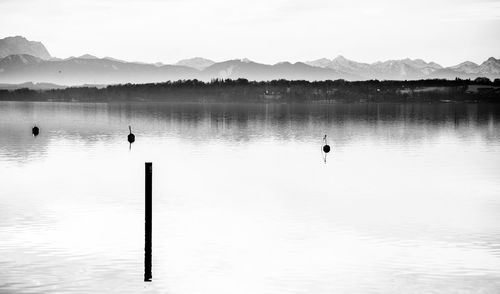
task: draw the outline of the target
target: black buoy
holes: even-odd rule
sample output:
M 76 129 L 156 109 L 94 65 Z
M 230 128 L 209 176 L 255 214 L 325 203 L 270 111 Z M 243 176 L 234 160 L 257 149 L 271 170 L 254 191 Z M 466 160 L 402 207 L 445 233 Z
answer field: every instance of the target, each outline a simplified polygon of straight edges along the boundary
M 35 137 L 39 135 L 39 129 L 36 125 L 32 128 L 32 133 L 34 137 L 35 135 Z
M 331 149 L 327 142 L 327 136 L 326 133 L 323 139 L 323 147 L 322 145 L 323 158 L 326 165 L 326 159 L 327 155 L 330 151 Z
M 132 132 L 131 130 L 131 126 L 129 126 L 129 129 L 130 133 L 127 138 L 129 143 L 131 144 L 132 143 L 135 141 L 135 136 Z
M 328 153 L 330 152 L 330 147 L 327 143 L 326 136 L 327 138 L 326 134 L 323 139 L 324 143 L 323 149 L 322 147 L 323 152 Z

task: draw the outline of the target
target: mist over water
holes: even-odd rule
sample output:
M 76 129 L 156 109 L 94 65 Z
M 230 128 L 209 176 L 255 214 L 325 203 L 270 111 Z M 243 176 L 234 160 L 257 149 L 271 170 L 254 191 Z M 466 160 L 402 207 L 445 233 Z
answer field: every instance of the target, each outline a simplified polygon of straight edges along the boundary
M 0 102 L 0 293 L 458 293 L 499 293 L 500 284 L 500 106 L 479 104 L 362 104 L 308 105 L 252 104 L 101 104 Z M 143 283 L 144 241 L 144 164 L 147 160 L 153 162 L 153 283 Z M 324 164 L 321 149 L 325 133 L 332 148 Z M 129 124 L 136 136 L 130 150 L 127 140 Z M 40 135 L 31 136 L 31 126 L 40 126 Z

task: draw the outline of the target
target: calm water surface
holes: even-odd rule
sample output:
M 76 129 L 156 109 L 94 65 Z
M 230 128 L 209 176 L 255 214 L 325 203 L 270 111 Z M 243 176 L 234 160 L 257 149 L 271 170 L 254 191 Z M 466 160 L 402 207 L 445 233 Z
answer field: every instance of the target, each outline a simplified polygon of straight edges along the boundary
M 0 102 L 0 293 L 215 293 L 500 293 L 500 107 L 484 105 L 336 105 L 318 106 L 254 105 L 93 104 Z M 153 161 L 153 283 L 143 283 L 144 185 L 144 164 Z M 324 163 L 321 151 L 322 136 L 328 134 L 332 150 Z M 126 139 L 129 123 L 137 136 L 130 151 Z M 30 132 L 34 122 L 42 129 L 35 139 Z

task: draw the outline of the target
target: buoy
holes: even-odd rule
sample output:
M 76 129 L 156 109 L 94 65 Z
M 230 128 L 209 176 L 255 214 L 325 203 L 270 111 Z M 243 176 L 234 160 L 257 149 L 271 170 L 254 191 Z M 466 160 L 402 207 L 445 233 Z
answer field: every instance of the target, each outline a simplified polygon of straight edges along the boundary
M 131 126 L 129 126 L 129 129 L 130 133 L 127 138 L 129 143 L 131 144 L 132 143 L 135 141 L 135 136 L 131 131 Z
M 35 125 L 32 129 L 32 132 L 33 136 L 36 136 L 34 137 L 38 136 L 39 132 L 39 128 L 36 126 Z
M 323 149 L 322 147 L 323 152 L 328 153 L 330 152 L 330 147 L 327 143 L 326 137 L 328 136 L 326 134 L 323 139 L 324 143 Z

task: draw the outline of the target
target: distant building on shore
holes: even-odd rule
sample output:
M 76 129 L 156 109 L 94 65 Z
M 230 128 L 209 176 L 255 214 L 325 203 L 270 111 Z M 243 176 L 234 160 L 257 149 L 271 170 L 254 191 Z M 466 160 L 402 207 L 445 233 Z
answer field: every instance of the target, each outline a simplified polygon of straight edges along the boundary
M 261 95 L 264 99 L 269 100 L 278 100 L 282 98 L 283 97 L 282 93 L 278 91 L 274 91 L 268 90 L 266 89 L 263 95 Z

